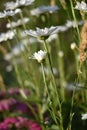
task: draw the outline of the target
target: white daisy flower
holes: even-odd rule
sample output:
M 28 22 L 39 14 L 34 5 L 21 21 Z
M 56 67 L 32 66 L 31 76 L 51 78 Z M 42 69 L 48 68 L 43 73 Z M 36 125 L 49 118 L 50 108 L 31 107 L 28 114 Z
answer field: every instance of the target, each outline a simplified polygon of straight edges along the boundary
M 7 11 L 9 8 L 11 10 L 15 9 L 17 6 L 16 2 L 12 1 L 10 2 L 6 2 L 4 5 Z
M 36 8 L 31 10 L 31 15 L 38 16 L 41 14 L 42 14 L 47 12 L 52 13 L 60 9 L 59 8 L 58 6 L 40 6 Z
M 83 114 L 82 113 L 82 118 L 80 119 L 85 120 L 87 119 L 87 113 Z
M 10 23 L 7 23 L 6 27 L 8 28 L 12 28 L 10 27 L 14 28 L 20 26 L 24 23 L 25 23 L 25 24 L 29 22 L 29 18 L 24 18 L 23 21 L 20 19 L 16 22 L 12 21 L 10 25 Z
M 4 17 L 14 16 L 16 14 L 21 12 L 21 9 L 15 9 L 17 10 L 12 11 L 14 10 L 4 10 L 4 12 L 0 12 L 0 18 L 6 18 Z
M 41 29 L 37 27 L 36 30 L 37 31 L 31 30 L 25 30 L 24 32 L 28 35 L 38 38 L 41 40 L 49 39 L 48 38 L 49 36 L 53 34 L 57 33 L 58 29 L 58 27 L 56 25 L 55 27 L 53 26 L 49 28 L 44 27 L 46 28 L 42 29 Z
M 9 31 L 8 31 L 5 33 L 1 33 L 0 36 L 0 42 L 7 41 L 9 38 L 9 40 L 13 39 L 13 38 L 15 35 L 16 30 L 11 31 L 10 29 Z
M 54 34 L 50 36 L 47 40 L 47 42 L 50 42 L 57 39 L 58 35 L 57 37 L 57 34 Z
M 31 59 L 36 59 L 40 64 L 43 60 L 44 58 L 45 60 L 46 54 L 48 52 L 45 51 L 39 50 L 41 51 L 36 52 L 32 55 L 33 56 L 28 58 Z
M 87 11 L 87 4 L 83 1 L 80 2 L 82 3 L 78 2 L 76 4 L 75 9 L 83 11 Z
M 35 0 L 16 0 L 16 2 L 8 2 L 5 4 L 5 8 L 7 9 L 11 9 L 14 10 L 12 9 L 18 8 L 22 6 L 27 6 L 32 4 Z

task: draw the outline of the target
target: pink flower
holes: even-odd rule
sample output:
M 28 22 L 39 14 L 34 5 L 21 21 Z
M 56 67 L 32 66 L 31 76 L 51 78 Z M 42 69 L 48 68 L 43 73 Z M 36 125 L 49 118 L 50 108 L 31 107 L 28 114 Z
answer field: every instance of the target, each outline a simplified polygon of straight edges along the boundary
M 0 122 L 0 130 L 10 130 L 8 129 L 13 127 L 18 128 L 16 129 L 21 130 L 21 128 L 27 128 L 27 130 L 41 130 L 41 129 L 40 125 L 33 121 L 23 117 L 19 117 L 15 118 L 16 117 L 10 117 L 6 118 L 1 124 Z

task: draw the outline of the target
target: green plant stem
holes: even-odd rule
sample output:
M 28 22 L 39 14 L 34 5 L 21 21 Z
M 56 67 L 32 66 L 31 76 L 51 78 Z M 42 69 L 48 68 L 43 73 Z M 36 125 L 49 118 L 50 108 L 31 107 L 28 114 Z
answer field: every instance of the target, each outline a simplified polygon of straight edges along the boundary
M 28 29 L 26 27 L 26 25 L 23 20 L 24 18 L 23 14 L 24 13 L 20 12 L 20 18 L 21 18 L 24 30 Z M 25 48 L 28 52 L 30 56 L 31 54 L 31 50 L 30 45 L 26 46 L 25 47 Z M 28 70 L 27 73 L 29 71 L 29 67 L 32 71 L 33 70 L 33 66 L 31 65 L 27 67 L 24 67 Z M 28 60 L 27 55 L 25 51 L 24 56 L 25 54 L 24 58 L 25 57 L 24 59 L 26 59 L 26 64 L 29 64 L 29 62 L 27 62 L 27 58 Z M 28 43 L 29 42 L 29 38 L 28 34 L 26 38 L 28 39 Z M 33 75 L 34 79 L 35 80 L 37 79 L 35 77 L 37 76 Z M 38 94 L 38 89 L 36 91 Z M 36 82 L 38 81 L 36 81 L 34 81 Z M 38 85 L 37 84 L 37 86 L 38 86 Z M 36 88 L 36 87 L 35 86 L 35 88 Z
M 71 130 L 72 123 L 73 115 L 74 115 L 73 110 L 74 100 L 75 92 L 76 88 L 74 87 L 72 96 L 71 103 L 70 115 L 70 119 L 69 124 L 67 128 L 67 130 Z
M 22 56 L 25 62 L 24 61 L 24 65 L 28 76 L 29 78 L 29 73 L 28 75 L 29 69 L 29 65 L 27 59 L 28 59 L 26 54 L 27 53 L 22 51 L 21 54 L 21 58 Z M 15 32 L 12 26 L 10 19 L 8 17 L 8 21 L 11 27 L 11 29 L 15 34 L 15 39 L 17 43 L 19 43 L 18 38 L 18 37 Z M 16 36 L 17 36 L 17 37 L 16 38 Z M 10 47 L 10 49 L 11 49 L 11 48 Z M 20 49 L 21 51 L 21 48 Z
M 73 50 L 75 58 L 76 69 L 77 73 L 79 69 L 79 63 L 78 59 L 77 55 L 78 57 L 77 50 Z
M 50 55 L 47 45 L 46 41 L 44 39 L 44 43 L 43 41 L 45 50 L 47 53 L 47 55 L 49 67 L 51 71 L 51 75 L 54 85 L 55 89 L 55 93 L 57 97 L 58 103 L 60 106 L 59 96 L 58 95 L 56 82 L 54 76 L 52 67 Z
M 31 103 L 26 102 L 25 103 L 31 111 L 37 121 L 38 121 L 38 116 L 33 108 L 30 104 Z
M 54 94 L 54 99 L 56 96 L 57 102 L 58 107 L 59 105 L 59 111 L 61 116 L 60 117 L 61 130 L 63 130 L 63 123 L 62 120 L 63 122 L 62 117 L 61 113 L 62 115 L 61 105 L 59 97 L 57 88 L 54 76 L 52 67 L 50 55 L 47 45 L 46 41 L 44 39 L 44 47 L 47 53 L 48 62 L 51 72 L 52 79 L 54 84 L 54 91 L 55 89 Z M 54 107 L 52 107 L 52 110 L 55 117 L 55 119 L 57 119 L 54 111 Z M 57 113 L 56 109 L 55 107 L 55 110 Z M 58 124 L 57 121 L 56 124 Z M 54 100 L 53 99 L 53 101 L 54 101 Z
M 7 19 L 11 27 L 11 29 L 15 35 L 15 39 L 17 43 L 19 42 L 16 36 L 17 36 L 16 33 L 13 28 L 11 22 L 9 18 Z
M 80 35 L 80 34 L 77 21 L 75 14 L 75 13 L 72 0 L 70 0 L 70 2 L 72 13 L 76 26 L 77 34 L 78 34 L 79 44 L 80 42 L 80 38 L 81 40 Z
M 48 95 L 49 102 L 51 102 L 51 99 L 49 91 L 47 85 L 45 73 L 43 63 L 41 63 L 42 70 L 43 76 L 45 87 L 44 95 L 46 99 L 46 92 Z M 57 121 L 56 116 L 52 105 L 51 107 L 54 118 L 55 123 L 58 124 Z
M 46 92 L 48 95 L 49 98 L 49 93 L 46 80 L 44 69 L 43 63 L 41 63 L 41 65 L 43 76 L 44 84 L 45 86 L 44 95 L 46 98 Z
M 64 68 L 63 57 L 58 56 L 57 60 L 58 58 L 58 68 L 60 76 L 60 84 L 61 86 L 60 88 L 61 98 L 63 102 L 65 99 L 65 94 L 64 89 L 66 81 L 65 80 Z M 59 35 L 56 42 L 57 50 L 58 54 L 61 50 L 60 43 Z
M 26 27 L 26 25 L 23 20 L 24 18 L 22 12 L 20 12 L 20 15 L 22 22 L 24 30 L 28 29 Z M 30 54 L 31 52 L 31 50 L 29 44 L 26 49 L 26 51 L 27 49 Z M 27 36 L 27 39 L 29 39 L 29 36 Z
M 23 27 L 26 31 L 26 26 L 23 20 L 24 18 L 22 12 L 20 12 L 20 16 L 22 21 Z

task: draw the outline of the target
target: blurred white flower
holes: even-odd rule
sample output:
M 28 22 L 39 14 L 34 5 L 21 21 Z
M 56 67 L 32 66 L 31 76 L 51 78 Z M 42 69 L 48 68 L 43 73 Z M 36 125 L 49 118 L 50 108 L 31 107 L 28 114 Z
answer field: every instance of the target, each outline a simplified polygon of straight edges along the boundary
M 19 7 L 23 6 L 27 6 L 32 4 L 35 0 L 16 0 L 16 2 L 9 2 L 5 3 L 5 8 L 8 9 L 12 9 L 12 10 Z
M 31 59 L 36 59 L 39 63 L 43 61 L 44 58 L 45 60 L 46 54 L 48 52 L 44 51 L 40 50 L 41 51 L 36 52 L 30 57 L 28 58 Z
M 74 21 L 67 20 L 67 21 L 65 25 L 65 26 L 69 28 L 74 27 L 75 29 L 76 26 L 76 22 Z
M 50 42 L 57 39 L 57 34 L 54 34 L 50 36 L 49 37 L 47 40 L 47 42 Z
M 11 52 L 6 54 L 5 53 L 4 58 L 5 60 L 9 61 L 13 58 L 13 54 Z
M 4 12 L 0 12 L 0 18 L 6 18 L 4 17 L 14 16 L 16 14 L 21 12 L 21 9 L 15 9 L 17 10 L 12 11 L 14 10 L 4 10 Z
M 32 4 L 35 0 L 17 0 L 18 6 L 27 6 Z
M 87 22 L 87 20 L 82 21 L 84 20 L 79 21 L 76 23 L 76 22 L 71 20 L 67 20 L 66 24 L 64 25 L 68 28 L 72 28 L 70 27 L 76 28 L 77 25 L 75 24 L 77 24 L 81 26 L 82 25 L 86 22 Z
M 23 24 L 24 23 L 25 24 L 29 22 L 29 18 L 24 18 L 23 21 L 20 19 L 16 22 L 12 21 L 10 25 L 10 23 L 7 23 L 6 27 L 9 28 L 13 27 L 11 28 L 17 27 Z
M 80 119 L 85 120 L 87 119 L 87 113 L 83 114 L 82 113 L 82 118 Z
M 45 74 L 48 75 L 50 74 L 50 72 L 49 68 L 45 67 L 44 68 Z M 58 70 L 55 68 L 53 68 L 53 72 L 55 76 L 58 76 Z M 42 74 L 42 68 L 40 66 L 39 70 Z
M 87 11 L 87 4 L 83 1 L 82 0 L 80 4 L 80 2 L 76 2 L 76 4 L 75 9 L 83 11 Z
M 9 38 L 9 40 L 13 39 L 13 38 L 15 35 L 16 30 L 11 31 L 10 29 L 9 31 L 8 31 L 5 33 L 1 33 L 0 36 L 0 42 L 7 41 Z
M 14 46 L 11 52 L 12 52 L 12 54 L 16 56 L 17 55 L 19 55 L 23 50 L 24 52 L 25 47 L 24 49 L 24 45 L 19 43 L 19 45 Z
M 49 36 L 53 34 L 57 33 L 58 29 L 58 27 L 56 25 L 55 27 L 53 26 L 49 28 L 47 28 L 45 27 L 44 29 L 36 28 L 36 31 L 32 30 L 25 30 L 24 32 L 28 35 L 38 38 L 41 40 L 42 40 L 48 39 Z
M 71 43 L 71 48 L 73 51 L 76 47 L 76 43 Z
M 73 91 L 74 89 L 78 91 L 81 90 L 82 87 L 83 89 L 84 85 L 85 84 L 75 83 L 77 84 L 72 83 L 70 84 L 66 84 L 65 88 L 70 91 Z
M 64 55 L 63 51 L 59 51 L 58 54 L 58 55 L 61 59 Z
M 6 70 L 7 72 L 11 72 L 13 68 L 12 65 L 8 65 L 7 67 L 6 65 Z
M 16 2 L 12 1 L 11 2 L 7 2 L 4 4 L 7 11 L 9 8 L 11 10 L 15 9 L 17 7 Z
M 52 13 L 58 10 L 60 8 L 57 6 L 40 6 L 36 8 L 31 10 L 31 15 L 38 16 L 41 14 L 46 13 L 47 12 Z
M 25 46 L 24 48 L 24 44 L 19 43 L 19 45 L 15 45 L 11 50 L 11 52 L 7 53 L 4 57 L 4 59 L 8 61 L 12 61 L 12 60 L 14 57 L 15 56 L 21 55 L 20 54 L 23 50 L 24 52 Z M 16 58 L 16 60 L 17 60 L 17 59 Z M 21 60 L 20 59 L 20 61 L 21 61 Z
M 64 32 L 68 30 L 69 29 L 65 26 L 57 26 L 58 28 L 57 32 L 59 33 L 60 32 Z
M 10 29 L 6 34 L 7 39 L 11 39 L 9 40 L 13 39 L 14 35 L 15 37 L 16 30 L 11 31 Z

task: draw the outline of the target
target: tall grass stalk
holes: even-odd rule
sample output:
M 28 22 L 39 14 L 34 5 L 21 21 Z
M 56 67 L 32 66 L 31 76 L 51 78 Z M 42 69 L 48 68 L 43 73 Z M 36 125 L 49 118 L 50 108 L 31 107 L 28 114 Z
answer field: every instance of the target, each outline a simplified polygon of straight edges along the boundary
M 55 93 L 57 97 L 58 103 L 60 106 L 60 100 L 59 99 L 57 87 L 54 75 L 52 66 L 50 54 L 48 48 L 46 41 L 44 39 L 43 45 L 44 43 L 44 47 L 47 53 L 48 64 L 51 72 L 51 75 L 53 83 L 55 89 Z
M 44 47 L 47 53 L 48 62 L 50 70 L 51 70 L 51 74 L 54 87 L 54 88 L 53 92 L 54 90 L 53 96 L 53 100 L 52 98 L 53 104 L 55 104 L 55 97 L 57 102 L 56 107 L 54 107 L 56 106 L 52 106 L 51 108 L 51 111 L 53 114 L 56 124 L 58 124 L 57 117 L 57 112 L 56 108 L 57 107 L 59 107 L 59 118 L 60 122 L 59 120 L 60 124 L 60 130 L 63 130 L 63 125 L 62 112 L 61 105 L 60 101 L 57 87 L 55 79 L 53 72 L 53 70 L 51 60 L 50 55 L 46 41 L 44 39 Z M 55 114 L 55 112 L 56 112 L 56 113 Z
M 50 97 L 49 92 L 47 85 L 45 73 L 43 63 L 41 63 L 41 66 L 43 75 L 44 85 L 45 85 L 44 92 L 44 97 L 46 98 L 47 93 L 49 98 L 50 99 L 49 95 Z
M 65 99 L 65 94 L 64 89 L 66 81 L 65 80 L 64 68 L 64 64 L 63 57 L 60 57 L 59 54 L 57 59 L 58 61 L 58 68 L 60 76 L 60 92 L 62 101 L 66 100 Z M 57 52 L 58 54 L 61 50 L 60 43 L 59 34 L 58 37 L 56 41 L 56 46 Z
M 20 53 L 22 58 L 23 57 L 24 60 L 24 66 L 25 66 L 25 69 L 27 73 L 26 73 L 29 79 L 30 76 L 29 76 L 29 62 L 28 62 L 28 58 L 27 55 L 25 51 L 22 51 Z M 15 33 L 15 39 L 20 48 L 21 51 L 21 46 L 19 45 L 19 39 L 17 35 L 13 29 L 10 19 L 8 18 L 8 21 L 11 27 L 11 29 L 13 31 L 13 33 Z M 24 27 L 26 26 L 23 23 Z M 10 50 L 11 50 L 11 47 L 10 47 Z M 16 69 L 17 72 L 17 69 Z M 21 14 L 22 15 L 22 14 Z M 22 16 L 21 17 L 22 17 Z M 24 28 L 25 29 L 25 28 Z M 30 52 L 30 51 L 29 51 Z M 19 70 L 18 70 L 19 71 Z M 18 73 L 18 72 L 17 73 Z M 24 85 L 23 85 L 24 86 Z
M 78 34 L 79 44 L 81 39 L 80 37 L 80 34 L 78 25 L 75 13 L 72 0 L 70 0 L 71 9 L 72 13 L 76 26 L 77 34 Z
M 22 21 L 22 24 L 25 31 L 27 29 L 26 25 L 23 20 L 24 18 L 22 12 L 20 12 L 20 17 Z M 30 54 L 31 50 L 29 44 L 26 48 L 26 49 Z M 27 36 L 27 39 L 29 39 L 29 36 Z
M 43 63 L 41 63 L 42 70 L 44 83 L 45 86 L 44 90 L 44 94 L 45 102 L 46 104 L 46 97 L 47 99 L 46 95 L 48 95 L 48 100 L 50 105 L 51 101 L 51 93 L 50 93 L 47 85 L 45 73 Z M 50 106 L 52 111 L 49 111 L 52 113 L 53 117 L 53 119 L 58 126 L 58 124 L 56 116 L 53 105 Z M 43 101 L 43 103 L 44 103 L 44 102 Z M 44 104 L 43 105 L 44 107 Z M 49 108 L 48 107 L 48 109 L 49 109 Z
M 74 115 L 73 110 L 74 100 L 75 92 L 76 88 L 74 87 L 72 95 L 71 102 L 70 115 L 70 120 L 68 124 L 67 130 L 71 130 L 72 126 L 72 120 Z M 77 80 L 78 80 L 78 79 L 77 78 Z

